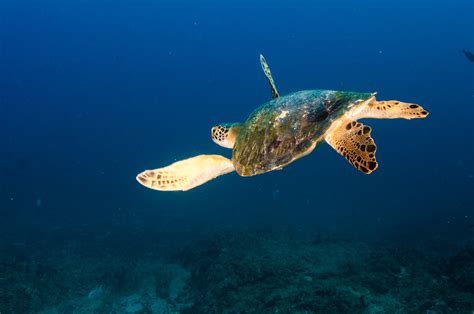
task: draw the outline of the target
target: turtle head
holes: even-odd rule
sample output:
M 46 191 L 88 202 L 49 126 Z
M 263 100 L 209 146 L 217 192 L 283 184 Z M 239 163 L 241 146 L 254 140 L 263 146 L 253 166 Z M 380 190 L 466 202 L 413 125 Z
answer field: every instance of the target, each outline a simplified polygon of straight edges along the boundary
M 211 136 L 213 141 L 220 146 L 227 148 L 231 148 L 232 149 L 237 138 L 237 136 L 241 126 L 240 123 L 224 123 L 216 126 L 212 127 L 211 132 Z

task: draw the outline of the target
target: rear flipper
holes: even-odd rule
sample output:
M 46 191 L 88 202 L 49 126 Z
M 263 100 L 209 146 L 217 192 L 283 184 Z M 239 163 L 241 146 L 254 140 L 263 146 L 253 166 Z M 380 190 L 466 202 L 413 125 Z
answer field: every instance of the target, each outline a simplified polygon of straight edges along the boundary
M 361 114 L 361 118 L 367 118 L 390 119 L 401 118 L 408 119 L 421 118 L 425 118 L 429 113 L 420 106 L 416 104 L 400 102 L 400 101 L 391 100 L 389 101 L 374 101 L 369 104 L 365 112 Z
M 136 177 L 137 181 L 144 186 L 154 190 L 167 191 L 186 191 L 200 185 L 221 175 L 234 171 L 234 167 L 232 161 L 220 155 L 201 155 L 176 162 L 166 167 L 153 170 L 148 170 L 141 173 Z

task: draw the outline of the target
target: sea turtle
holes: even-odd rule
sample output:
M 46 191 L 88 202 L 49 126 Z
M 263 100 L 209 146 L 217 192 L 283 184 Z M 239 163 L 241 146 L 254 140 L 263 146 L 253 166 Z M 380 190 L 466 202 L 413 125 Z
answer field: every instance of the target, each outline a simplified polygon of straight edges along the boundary
M 375 170 L 378 165 L 375 158 L 376 146 L 371 136 L 371 128 L 356 120 L 363 118 L 391 119 L 396 118 L 410 119 L 427 117 L 428 113 L 420 105 L 395 101 L 377 101 L 374 93 L 366 93 L 328 90 L 308 90 L 296 92 L 285 96 L 280 96 L 277 90 L 270 71 L 264 57 L 260 54 L 260 62 L 271 88 L 272 99 L 254 111 L 244 123 L 228 123 L 218 125 L 212 128 L 211 135 L 214 142 L 221 146 L 232 149 L 232 160 L 219 155 L 200 155 L 176 162 L 166 167 L 142 172 L 136 177 L 138 182 L 148 188 L 164 191 L 189 190 L 221 175 L 235 171 L 241 176 L 251 176 L 281 169 L 296 160 L 311 153 L 318 144 L 325 141 L 352 164 L 355 168 L 364 173 L 369 174 Z

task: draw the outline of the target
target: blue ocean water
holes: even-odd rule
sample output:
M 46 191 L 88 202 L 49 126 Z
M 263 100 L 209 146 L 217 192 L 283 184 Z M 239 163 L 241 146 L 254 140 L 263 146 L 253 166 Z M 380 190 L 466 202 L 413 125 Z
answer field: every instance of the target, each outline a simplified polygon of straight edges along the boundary
M 7 1 L 0 1 L 0 240 L 4 259 L 11 258 L 18 249 L 28 262 L 38 254 L 78 245 L 75 254 L 90 247 L 100 250 L 116 249 L 107 257 L 113 261 L 129 249 L 137 249 L 136 260 L 168 246 L 178 246 L 211 234 L 283 230 L 348 238 L 352 241 L 391 241 L 422 246 L 427 241 L 441 247 L 433 252 L 440 255 L 456 254 L 458 248 L 474 242 L 474 126 L 474 64 L 463 55 L 462 50 L 474 51 L 474 4 L 471 0 L 447 1 L 234 1 Z M 281 95 L 305 89 L 323 89 L 378 92 L 377 98 L 418 103 L 431 113 L 427 119 L 403 120 L 363 120 L 372 127 L 380 168 L 368 176 L 358 172 L 328 145 L 321 145 L 313 153 L 281 170 L 249 178 L 230 173 L 188 192 L 165 193 L 146 189 L 135 181 L 136 173 L 199 154 L 218 154 L 230 157 L 230 150 L 216 146 L 210 138 L 210 127 L 223 122 L 243 122 L 253 110 L 272 97 L 259 63 L 258 54 L 264 53 Z M 34 312 L 62 302 L 28 296 L 27 304 L 36 304 L 16 311 Z M 450 310 L 470 308 L 469 302 L 465 307 L 448 304 Z M 100 285 L 99 279 L 96 286 L 83 287 L 86 294 Z M 224 308 L 216 306 L 207 312 L 221 312 Z M 8 295 L 15 297 L 21 295 L 16 289 Z M 0 269 L 0 279 L 10 270 Z M 96 312 L 110 312 L 106 305 Z M 207 311 L 191 307 L 188 312 Z M 462 293 L 472 293 L 472 284 Z M 78 258 L 73 253 L 62 258 Z M 114 241 L 99 242 L 110 236 Z M 54 268 L 52 261 L 42 263 Z

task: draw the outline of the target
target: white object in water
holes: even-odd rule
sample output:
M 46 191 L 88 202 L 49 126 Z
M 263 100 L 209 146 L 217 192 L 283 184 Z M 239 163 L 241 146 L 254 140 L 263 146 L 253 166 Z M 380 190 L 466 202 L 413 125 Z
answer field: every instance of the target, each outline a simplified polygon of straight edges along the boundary
M 103 294 L 103 290 L 102 286 L 99 286 L 91 290 L 88 294 L 87 298 L 90 299 L 95 299 L 99 298 Z

